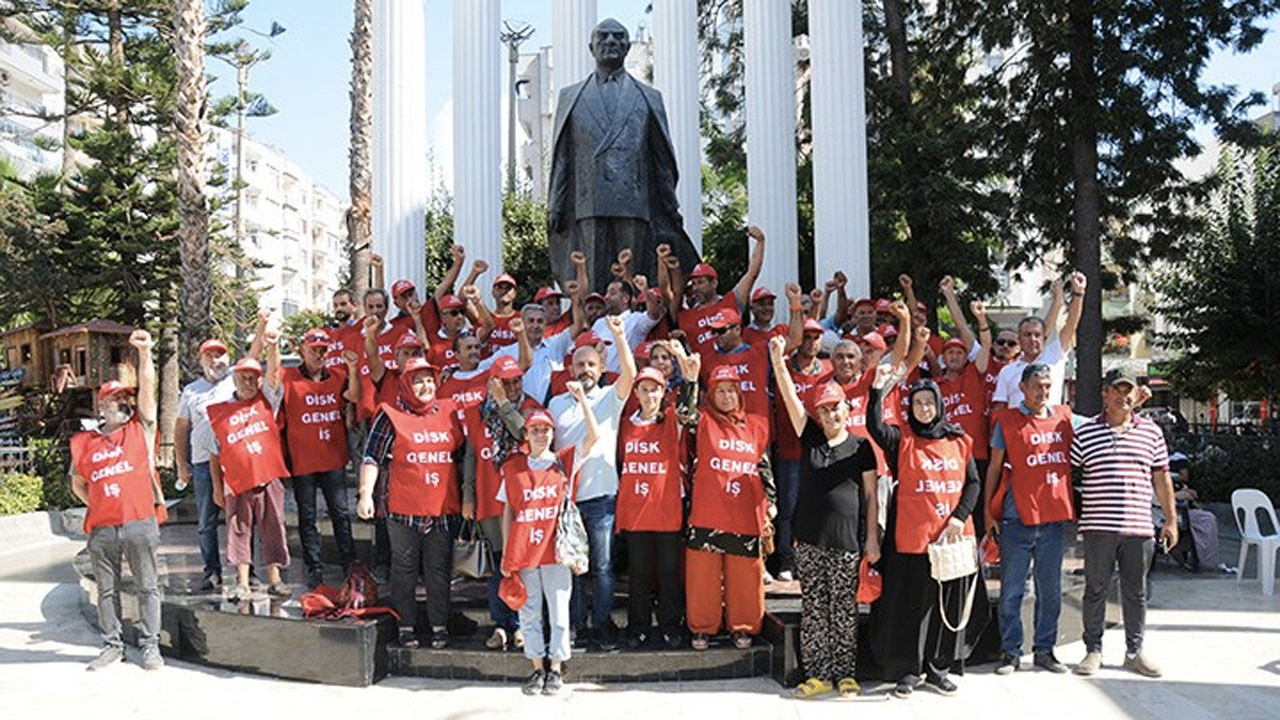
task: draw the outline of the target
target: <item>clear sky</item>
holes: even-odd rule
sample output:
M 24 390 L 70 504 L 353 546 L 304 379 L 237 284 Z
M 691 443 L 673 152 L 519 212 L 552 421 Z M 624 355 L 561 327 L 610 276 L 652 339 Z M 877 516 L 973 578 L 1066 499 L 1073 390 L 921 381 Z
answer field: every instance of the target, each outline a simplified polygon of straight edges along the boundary
M 275 146 L 338 196 L 346 198 L 348 138 L 350 54 L 348 43 L 352 19 L 351 0 L 252 0 L 244 16 L 248 27 L 264 31 L 276 20 L 288 30 L 273 41 L 240 32 L 257 46 L 271 49 L 272 59 L 253 68 L 249 83 L 254 90 L 264 93 L 279 112 L 271 117 L 249 119 L 249 130 L 256 139 Z M 428 115 L 435 179 L 439 182 L 451 166 L 452 6 L 454 0 L 425 0 L 427 21 Z M 1269 32 L 1262 46 L 1246 56 L 1217 52 L 1203 77 L 1207 82 L 1233 84 L 1243 91 L 1260 91 L 1276 106 L 1271 87 L 1280 82 L 1280 17 L 1273 17 L 1267 24 Z M 504 20 L 529 22 L 536 32 L 522 47 L 529 50 L 551 43 L 551 0 L 504 0 Z M 650 0 L 597 0 L 600 17 L 615 17 L 634 30 Z M 234 72 L 225 64 L 211 59 L 206 70 L 220 78 L 212 91 L 218 95 L 234 93 Z M 495 38 L 495 53 L 505 54 Z

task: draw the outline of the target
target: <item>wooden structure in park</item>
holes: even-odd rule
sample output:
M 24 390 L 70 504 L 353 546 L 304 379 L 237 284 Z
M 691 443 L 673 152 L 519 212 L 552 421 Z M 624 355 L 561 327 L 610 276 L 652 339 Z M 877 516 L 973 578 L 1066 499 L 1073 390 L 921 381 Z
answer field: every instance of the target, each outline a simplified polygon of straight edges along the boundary
M 22 373 L 20 384 L 22 389 L 43 389 L 58 393 L 69 387 L 79 386 L 95 389 L 108 380 L 121 379 L 121 369 L 131 351 L 127 341 L 133 327 L 109 320 L 97 319 L 55 330 L 48 323 L 36 323 L 0 333 L 0 342 L 4 347 L 4 361 L 8 371 Z

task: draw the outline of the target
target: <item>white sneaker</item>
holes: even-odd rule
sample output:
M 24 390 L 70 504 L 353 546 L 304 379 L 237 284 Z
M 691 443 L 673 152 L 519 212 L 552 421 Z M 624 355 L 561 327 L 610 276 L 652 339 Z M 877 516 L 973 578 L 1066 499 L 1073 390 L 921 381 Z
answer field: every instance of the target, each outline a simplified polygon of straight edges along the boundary
M 784 570 L 779 573 L 777 580 L 784 582 L 792 582 L 794 579 L 793 573 L 788 570 Z
M 766 570 L 763 575 L 763 584 L 768 585 L 774 583 L 774 577 Z
M 496 627 L 485 643 L 486 648 L 493 650 L 505 650 L 507 643 L 507 634 L 504 628 Z

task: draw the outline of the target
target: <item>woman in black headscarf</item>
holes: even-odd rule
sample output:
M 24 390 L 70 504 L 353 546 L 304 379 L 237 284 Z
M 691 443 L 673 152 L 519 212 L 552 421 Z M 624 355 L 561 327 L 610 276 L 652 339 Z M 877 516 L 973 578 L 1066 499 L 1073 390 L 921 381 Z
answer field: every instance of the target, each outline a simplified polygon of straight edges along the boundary
M 890 366 L 879 366 L 869 394 L 867 426 L 873 440 L 881 447 L 897 481 L 888 502 L 882 546 L 882 594 L 872 613 L 872 647 L 887 680 L 895 683 L 893 694 L 904 699 L 924 682 L 942 695 L 952 695 L 958 688 L 947 676 L 951 666 L 969 655 L 961 624 L 971 584 L 982 582 L 980 574 L 944 583 L 941 594 L 931 575 L 927 545 L 942 538 L 953 539 L 974 533 L 970 515 L 981 497 L 980 479 L 972 455 L 971 440 L 959 426 L 946 422 L 941 393 L 934 382 L 922 379 L 909 387 L 908 427 L 889 426 L 882 416 L 882 392 L 898 375 Z M 975 596 L 974 617 L 985 617 L 985 591 L 980 586 Z M 959 628 L 959 634 L 947 628 L 948 624 Z

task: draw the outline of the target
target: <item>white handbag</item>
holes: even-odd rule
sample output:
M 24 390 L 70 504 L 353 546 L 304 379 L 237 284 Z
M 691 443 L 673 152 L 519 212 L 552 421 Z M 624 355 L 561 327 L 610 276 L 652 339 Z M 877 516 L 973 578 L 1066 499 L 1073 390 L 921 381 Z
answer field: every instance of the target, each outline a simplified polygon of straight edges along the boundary
M 976 539 L 972 536 L 963 535 L 957 540 L 948 542 L 941 540 L 931 543 L 927 546 L 932 576 L 938 584 L 938 607 L 942 622 L 952 632 L 959 633 L 968 625 L 977 588 L 983 578 L 978 574 L 979 564 Z M 947 617 L 943 591 L 943 583 L 967 577 L 972 577 L 961 619 L 954 626 Z

